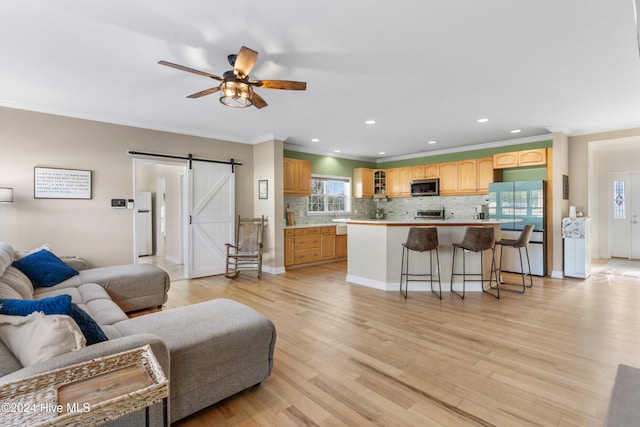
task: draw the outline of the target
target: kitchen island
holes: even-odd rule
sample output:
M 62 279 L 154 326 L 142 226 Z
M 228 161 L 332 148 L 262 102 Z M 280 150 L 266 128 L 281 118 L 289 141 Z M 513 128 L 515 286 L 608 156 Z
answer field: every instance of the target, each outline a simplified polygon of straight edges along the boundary
M 412 221 L 374 220 L 346 220 L 348 228 L 348 264 L 346 281 L 387 291 L 399 290 L 402 248 L 411 227 L 436 227 L 438 232 L 442 291 L 451 290 L 452 243 L 461 242 L 467 227 L 493 227 L 496 241 L 500 239 L 502 221 L 482 220 L 419 220 Z M 421 273 L 428 272 L 428 253 L 421 253 L 411 251 L 410 256 L 410 268 L 413 273 Z M 480 253 L 466 252 L 467 272 L 480 272 Z M 429 281 L 423 282 L 410 282 L 409 291 L 430 291 Z M 466 291 L 482 291 L 480 281 L 467 281 Z M 484 256 L 486 280 L 488 278 L 491 262 L 490 250 Z M 462 254 L 459 250 L 456 259 L 456 273 L 462 272 Z M 454 285 L 456 290 L 462 289 L 462 277 L 457 276 Z

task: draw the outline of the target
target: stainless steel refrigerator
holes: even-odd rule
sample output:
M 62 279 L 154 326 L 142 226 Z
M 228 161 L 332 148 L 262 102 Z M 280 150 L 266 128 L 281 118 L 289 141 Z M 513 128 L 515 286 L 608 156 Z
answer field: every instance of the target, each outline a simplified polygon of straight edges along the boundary
M 546 276 L 546 265 L 545 260 L 546 256 L 545 227 L 545 181 L 539 180 L 494 183 L 489 184 L 489 219 L 507 220 L 501 227 L 502 238 L 509 239 L 517 239 L 525 225 L 533 224 L 534 228 L 528 248 L 531 265 L 532 275 Z M 502 271 L 519 273 L 521 266 L 517 250 L 506 249 L 503 252 Z M 526 258 L 523 250 L 523 263 L 526 271 Z

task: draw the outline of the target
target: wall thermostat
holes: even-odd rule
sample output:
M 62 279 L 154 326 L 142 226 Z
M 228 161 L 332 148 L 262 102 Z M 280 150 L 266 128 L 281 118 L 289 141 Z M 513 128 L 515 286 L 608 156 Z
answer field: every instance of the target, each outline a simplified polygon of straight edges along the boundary
M 111 207 L 114 208 L 126 208 L 126 199 L 111 199 Z

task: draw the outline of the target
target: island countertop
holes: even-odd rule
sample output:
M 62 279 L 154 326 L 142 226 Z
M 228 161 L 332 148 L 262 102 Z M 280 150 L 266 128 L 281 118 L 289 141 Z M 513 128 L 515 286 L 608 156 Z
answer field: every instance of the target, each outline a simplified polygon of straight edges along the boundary
M 434 227 L 438 229 L 440 272 L 443 292 L 451 290 L 453 243 L 462 241 L 467 227 L 489 227 L 494 229 L 496 240 L 500 239 L 502 220 L 430 220 L 426 219 L 406 220 L 366 220 L 352 219 L 346 221 L 348 232 L 347 281 L 383 290 L 399 290 L 399 284 L 401 264 L 402 245 L 406 240 L 410 228 L 415 226 Z M 414 270 L 423 270 L 428 263 L 423 258 L 429 254 L 412 253 L 411 269 L 415 272 L 426 272 Z M 471 252 L 466 255 L 469 271 L 480 271 L 480 254 Z M 412 282 L 410 291 L 425 291 L 431 288 L 425 282 Z M 467 281 L 467 291 L 481 291 L 481 282 L 477 281 Z M 491 256 L 483 258 L 485 268 L 491 266 Z M 463 262 L 456 262 L 456 273 L 460 272 Z M 461 288 L 461 279 L 457 278 L 456 289 Z M 488 277 L 489 267 L 484 274 Z
M 387 226 L 398 226 L 402 227 L 411 226 L 435 226 L 439 227 L 448 226 L 479 226 L 500 225 L 507 222 L 515 222 L 512 220 L 464 220 L 458 219 L 436 220 L 424 219 L 402 220 L 390 220 L 384 219 L 380 220 L 372 219 L 348 219 L 346 220 L 334 220 L 334 222 L 340 222 L 350 224 L 372 225 Z

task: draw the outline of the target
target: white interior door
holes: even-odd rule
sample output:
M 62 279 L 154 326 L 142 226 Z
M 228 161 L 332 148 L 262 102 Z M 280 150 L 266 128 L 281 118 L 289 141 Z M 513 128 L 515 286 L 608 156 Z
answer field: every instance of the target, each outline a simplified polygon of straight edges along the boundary
M 187 250 L 188 256 L 187 276 L 191 278 L 220 274 L 225 273 L 226 253 L 225 243 L 233 242 L 235 218 L 235 176 L 230 165 L 198 161 L 194 160 L 187 174 L 188 188 L 188 213 L 189 217 Z

